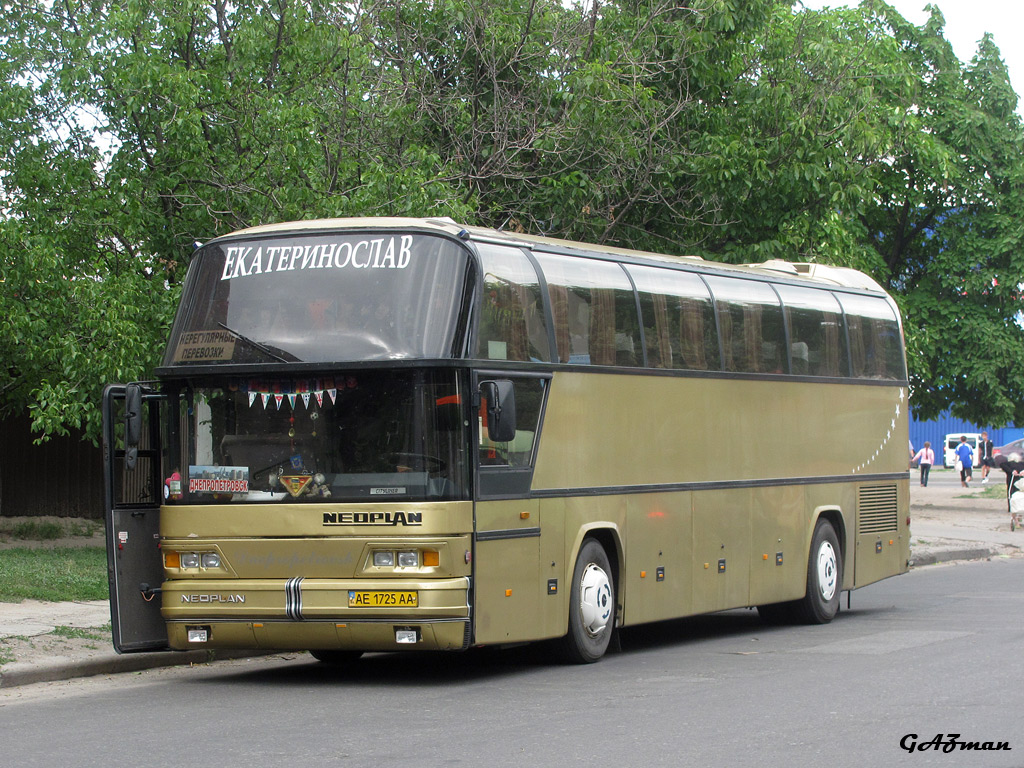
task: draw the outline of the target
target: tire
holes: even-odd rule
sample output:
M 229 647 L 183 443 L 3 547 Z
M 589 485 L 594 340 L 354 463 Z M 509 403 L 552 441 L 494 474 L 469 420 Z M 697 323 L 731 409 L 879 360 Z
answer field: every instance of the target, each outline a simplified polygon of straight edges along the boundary
M 310 650 L 309 653 L 318 661 L 322 663 L 334 666 L 341 666 L 350 664 L 361 658 L 363 651 L 339 650 Z
M 568 632 L 561 640 L 560 653 L 566 661 L 573 663 L 592 663 L 598 661 L 608 649 L 614 629 L 616 606 L 615 584 L 609 559 L 602 545 L 596 539 L 586 538 L 583 543 L 575 564 L 570 592 L 568 626 Z
M 823 519 L 818 519 L 812 539 L 807 570 L 807 585 L 805 597 L 795 603 L 795 616 L 799 621 L 809 624 L 828 624 L 838 612 L 842 587 L 842 556 L 837 536 L 832 524 Z

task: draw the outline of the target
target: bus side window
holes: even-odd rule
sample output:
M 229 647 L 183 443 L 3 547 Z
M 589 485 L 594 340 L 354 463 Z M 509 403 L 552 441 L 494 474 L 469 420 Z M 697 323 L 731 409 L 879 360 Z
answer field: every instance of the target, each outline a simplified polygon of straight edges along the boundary
M 476 357 L 483 359 L 494 359 L 524 361 L 550 361 L 551 357 L 539 279 L 534 267 L 522 252 L 517 249 L 480 243 L 478 248 L 483 268 L 483 289 Z
M 479 413 L 479 452 L 481 464 L 514 467 L 527 467 L 532 464 L 544 394 L 546 380 L 541 378 L 513 377 L 512 381 L 515 389 L 516 433 L 512 440 L 504 442 L 496 442 L 489 439 L 487 432 L 487 402 L 482 400 Z
M 837 300 L 832 294 L 825 291 L 779 284 L 775 286 L 783 301 L 790 339 L 791 372 L 795 375 L 825 376 L 836 377 L 846 374 L 846 346 L 843 330 L 841 309 Z
M 717 301 L 718 317 L 721 333 L 724 370 L 729 371 L 761 373 L 787 373 L 787 359 L 784 353 L 785 334 L 781 306 L 773 289 L 764 283 L 708 275 L 707 280 Z
M 720 362 L 716 327 L 710 294 L 700 277 L 692 273 L 630 265 L 628 269 L 637 287 L 646 339 L 648 365 L 653 368 L 704 370 L 718 370 Z
M 906 378 L 899 327 L 892 308 L 884 299 L 880 298 L 842 294 L 839 298 L 847 317 L 850 351 L 851 375 L 860 378 L 897 380 Z
M 599 260 L 577 259 L 538 253 L 536 257 L 544 272 L 548 285 L 559 362 L 579 365 L 628 366 L 642 365 L 642 354 L 636 305 L 632 286 L 620 265 Z

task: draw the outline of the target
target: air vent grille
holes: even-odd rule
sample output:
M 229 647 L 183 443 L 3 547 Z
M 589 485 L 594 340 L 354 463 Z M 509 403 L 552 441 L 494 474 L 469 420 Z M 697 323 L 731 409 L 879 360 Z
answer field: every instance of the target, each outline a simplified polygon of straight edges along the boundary
M 858 535 L 894 532 L 898 530 L 898 522 L 897 485 L 865 486 L 861 487 L 858 492 Z

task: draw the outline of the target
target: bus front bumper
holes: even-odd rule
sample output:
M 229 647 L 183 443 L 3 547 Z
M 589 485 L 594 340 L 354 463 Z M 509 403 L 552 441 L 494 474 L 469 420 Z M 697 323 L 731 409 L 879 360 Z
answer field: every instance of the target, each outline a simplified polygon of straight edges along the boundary
M 470 578 L 464 577 L 430 580 L 365 579 L 353 580 L 308 579 L 270 580 L 188 580 L 164 582 L 162 589 L 162 615 L 166 623 L 170 647 L 180 650 L 209 649 L 270 649 L 289 650 L 326 649 L 374 651 L 409 650 L 455 650 L 467 647 L 471 637 L 469 598 Z

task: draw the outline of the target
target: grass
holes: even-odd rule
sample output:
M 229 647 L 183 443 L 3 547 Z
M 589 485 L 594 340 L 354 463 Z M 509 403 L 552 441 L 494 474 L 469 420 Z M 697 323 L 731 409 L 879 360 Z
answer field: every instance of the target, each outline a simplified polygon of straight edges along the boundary
M 75 548 L 34 549 L 20 548 L 0 550 L 0 601 L 17 602 L 26 599 L 52 601 L 108 599 L 107 563 L 105 549 L 98 547 Z
M 3 532 L 11 538 L 21 540 L 29 540 L 48 541 L 60 538 L 65 534 L 62 526 L 55 522 L 48 522 L 26 521 L 17 523 Z
M 1004 474 L 1000 472 L 999 476 L 990 473 L 990 483 L 982 486 L 980 474 L 976 475 L 972 483 L 972 488 L 981 486 L 982 490 L 977 492 L 965 493 L 955 498 L 965 498 L 1006 499 L 1006 487 Z
M 58 522 L 50 520 L 38 521 L 32 520 L 4 523 L 0 521 L 0 538 L 19 540 L 50 541 L 66 537 L 91 537 L 101 529 L 101 524 L 95 521 L 73 519 L 62 522 Z
M 102 627 L 90 629 L 65 626 L 57 626 L 50 634 L 60 637 L 67 638 L 76 638 L 96 640 L 103 640 L 108 639 L 111 627 L 110 622 Z M 103 632 L 103 634 L 98 634 L 98 632 Z

